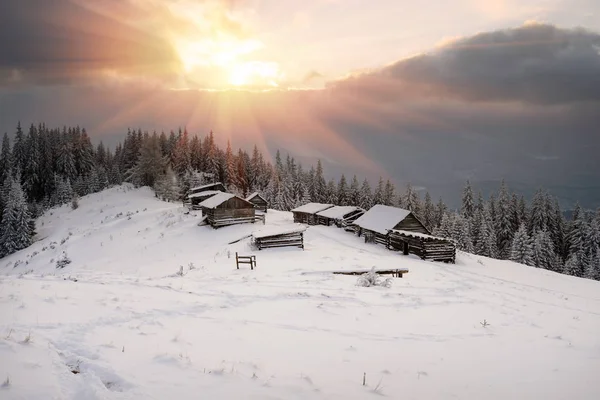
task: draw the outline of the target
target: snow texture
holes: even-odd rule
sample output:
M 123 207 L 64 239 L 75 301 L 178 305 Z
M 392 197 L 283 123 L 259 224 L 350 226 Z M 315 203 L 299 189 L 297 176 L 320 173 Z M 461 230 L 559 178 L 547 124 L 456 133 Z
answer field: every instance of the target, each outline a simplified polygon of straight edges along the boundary
M 357 210 L 360 210 L 360 208 L 355 206 L 336 206 L 317 213 L 317 215 L 333 219 L 340 219 L 344 217 L 344 215 L 348 214 Z
M 197 193 L 190 194 L 188 197 L 188 199 L 192 199 L 194 198 L 210 196 L 219 194 L 224 192 L 219 191 L 215 191 L 209 190 L 210 191 L 205 191 Z
M 427 239 L 445 240 L 450 241 L 452 240 L 450 239 L 444 238 L 436 236 L 425 234 L 419 232 L 400 230 L 392 229 L 390 231 L 411 237 Z
M 262 198 L 264 197 L 262 196 L 257 192 L 255 192 L 253 193 L 248 196 L 247 196 L 245 200 L 249 201 L 255 197 L 258 196 Z
M 311 214 L 315 214 L 322 211 L 327 209 L 333 207 L 333 204 L 313 203 L 310 203 L 306 204 L 291 210 L 293 212 L 299 212 Z
M 384 235 L 396 226 L 410 214 L 410 211 L 395 207 L 387 206 L 378 204 L 374 206 L 364 214 L 356 220 L 353 224 L 367 230 L 373 231 Z
M 49 211 L 37 221 L 38 234 L 32 246 L 0 260 L 0 383 L 9 379 L 10 384 L 0 388 L 0 399 L 130 400 L 135 399 L 393 399 L 600 399 L 600 356 L 600 282 L 568 276 L 507 261 L 494 260 L 458 252 L 456 265 L 421 261 L 418 257 L 398 254 L 333 227 L 311 226 L 305 233 L 305 251 L 289 248 L 253 252 L 248 241 L 226 244 L 256 230 L 253 223 L 215 229 L 197 226 L 199 211 L 188 212 L 181 204 L 160 202 L 148 188 L 135 190 L 125 186 L 82 197 L 76 211 L 67 204 Z M 411 273 L 394 279 L 391 287 L 358 287 L 356 276 L 303 273 L 344 269 L 368 269 L 374 265 L 378 268 L 407 267 Z M 269 210 L 266 227 L 288 227 L 293 224 L 291 213 Z M 235 268 L 235 254 L 256 254 L 258 268 Z M 65 251 L 73 262 L 58 270 L 53 264 Z

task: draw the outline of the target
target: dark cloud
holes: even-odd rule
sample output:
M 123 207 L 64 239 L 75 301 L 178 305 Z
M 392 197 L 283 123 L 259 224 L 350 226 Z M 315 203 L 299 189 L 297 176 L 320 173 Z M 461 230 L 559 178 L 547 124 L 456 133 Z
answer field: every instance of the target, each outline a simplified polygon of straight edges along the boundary
M 534 24 L 512 29 L 483 33 L 447 44 L 429 53 L 403 60 L 381 70 L 335 83 L 334 88 L 354 91 L 387 100 L 420 97 L 441 97 L 458 99 L 466 101 L 518 101 L 539 104 L 600 101 L 600 35 L 583 29 L 567 30 L 548 25 Z
M 104 0 L 100 2 L 85 0 L 3 0 L 0 5 L 0 84 L 25 82 L 47 84 L 70 82 L 91 77 L 100 71 L 110 70 L 130 75 L 141 74 L 168 74 L 175 60 L 172 49 L 167 43 L 150 33 L 129 25 L 131 21 L 139 19 L 144 11 L 126 0 Z

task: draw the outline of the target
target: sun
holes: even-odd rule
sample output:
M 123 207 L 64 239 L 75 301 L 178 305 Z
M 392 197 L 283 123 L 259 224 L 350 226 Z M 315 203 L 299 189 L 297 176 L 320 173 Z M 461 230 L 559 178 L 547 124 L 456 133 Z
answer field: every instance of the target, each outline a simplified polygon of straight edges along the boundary
M 214 86 L 221 87 L 227 86 L 240 87 L 256 87 L 261 88 L 276 87 L 282 75 L 278 64 L 274 62 L 254 60 L 250 59 L 252 54 L 264 46 L 260 41 L 253 39 L 223 38 L 219 39 L 204 39 L 195 41 L 187 40 L 179 40 L 175 46 L 181 60 L 185 74 L 191 77 L 200 76 L 205 80 L 209 78 Z

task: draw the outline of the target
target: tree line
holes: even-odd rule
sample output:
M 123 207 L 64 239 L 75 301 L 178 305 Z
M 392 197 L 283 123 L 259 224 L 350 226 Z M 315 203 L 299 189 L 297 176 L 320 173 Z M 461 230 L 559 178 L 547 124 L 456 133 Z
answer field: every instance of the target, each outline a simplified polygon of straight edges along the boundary
M 78 127 L 48 128 L 43 124 L 31 125 L 26 134 L 18 124 L 12 146 L 6 133 L 3 138 L 0 156 L 0 257 L 29 246 L 35 233 L 34 219 L 47 209 L 124 182 L 153 187 L 158 198 L 170 201 L 182 201 L 192 186 L 221 181 L 229 191 L 244 196 L 254 192 L 260 192 L 274 209 L 287 211 L 308 202 L 316 202 L 359 206 L 367 210 L 377 203 L 409 209 L 436 235 L 452 239 L 461 250 L 493 258 L 508 259 L 528 265 L 591 279 L 600 279 L 600 211 L 593 213 L 576 206 L 571 219 L 567 220 L 556 199 L 543 189 L 539 189 L 529 204 L 524 197 L 510 191 L 505 183 L 486 199 L 479 192 L 476 197 L 468 181 L 462 192 L 462 204 L 459 210 L 450 210 L 441 198 L 434 203 L 428 191 L 422 195 L 409 184 L 401 192 L 388 180 L 380 179 L 373 187 L 367 179 L 342 175 L 338 180 L 326 179 L 321 161 L 307 169 L 288 154 L 284 159 L 278 150 L 272 164 L 256 147 L 249 153 L 241 148 L 234 152 L 229 141 L 224 149 L 218 146 L 212 131 L 207 136 L 190 135 L 186 130 L 152 133 L 129 129 L 123 141 L 112 151 L 101 142 L 94 147 L 85 129 Z

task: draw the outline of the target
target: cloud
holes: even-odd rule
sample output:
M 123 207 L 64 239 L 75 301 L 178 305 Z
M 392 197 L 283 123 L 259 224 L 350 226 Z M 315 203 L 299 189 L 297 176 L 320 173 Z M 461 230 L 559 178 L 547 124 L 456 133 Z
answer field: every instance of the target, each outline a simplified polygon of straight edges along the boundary
M 334 88 L 363 92 L 382 99 L 395 100 L 405 98 L 449 98 L 470 102 L 481 101 L 504 102 L 516 101 L 537 104 L 547 104 L 600 101 L 600 35 L 583 29 L 567 30 L 537 23 L 528 24 L 518 28 L 478 34 L 474 36 L 448 42 L 431 52 L 400 61 L 377 71 L 357 76 L 333 84 Z

